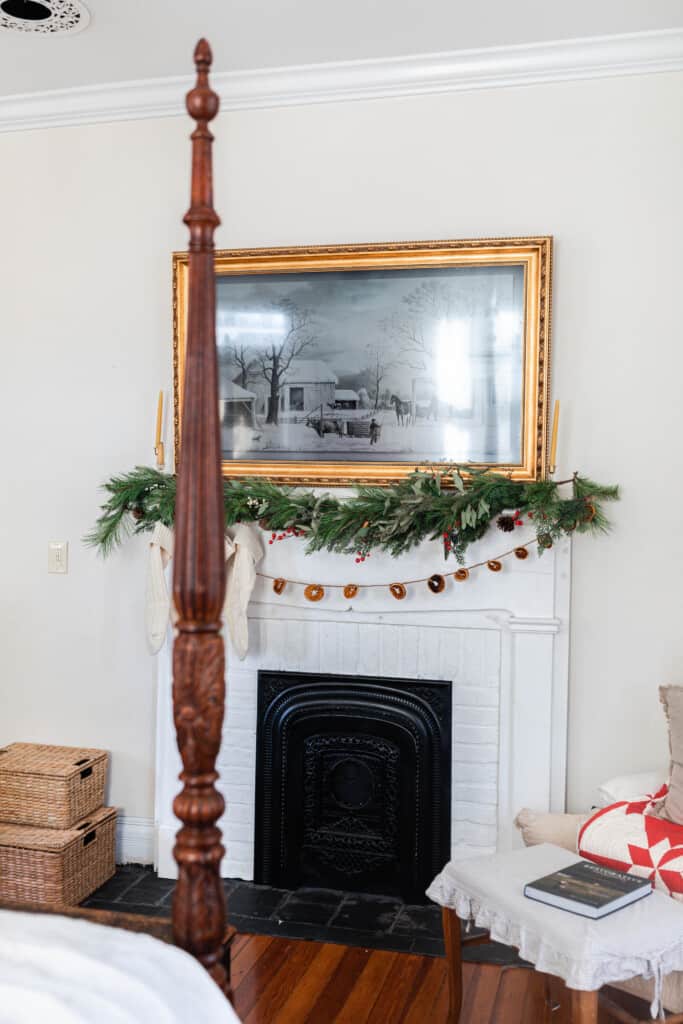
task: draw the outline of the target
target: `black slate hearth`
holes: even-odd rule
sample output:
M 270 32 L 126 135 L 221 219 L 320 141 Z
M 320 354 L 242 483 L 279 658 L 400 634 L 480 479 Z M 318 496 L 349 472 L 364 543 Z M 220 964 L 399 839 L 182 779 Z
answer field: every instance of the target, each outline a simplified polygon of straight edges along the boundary
M 295 891 L 258 885 L 240 880 L 225 879 L 229 921 L 240 933 L 269 935 L 329 942 L 345 945 L 434 956 L 443 956 L 440 908 L 434 905 L 420 906 L 408 905 L 397 899 L 325 889 L 301 888 Z M 169 916 L 174 881 L 158 878 L 151 868 L 127 865 L 118 868 L 115 876 L 83 903 L 89 907 L 155 916 Z M 463 956 L 465 960 L 510 965 L 524 965 L 512 949 L 491 942 L 464 948 Z
M 255 879 L 259 883 L 290 889 L 302 886 L 381 895 L 415 904 L 425 901 L 425 889 L 450 857 L 451 683 L 446 681 L 359 677 L 260 670 L 258 677 Z

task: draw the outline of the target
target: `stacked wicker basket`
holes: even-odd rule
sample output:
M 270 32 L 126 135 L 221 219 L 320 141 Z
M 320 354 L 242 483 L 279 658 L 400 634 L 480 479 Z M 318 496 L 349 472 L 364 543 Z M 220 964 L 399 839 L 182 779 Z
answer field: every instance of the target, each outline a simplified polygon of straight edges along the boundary
M 115 873 L 116 808 L 103 806 L 108 754 L 101 750 L 22 743 L 15 743 L 0 749 L 0 900 L 7 903 L 77 905 Z

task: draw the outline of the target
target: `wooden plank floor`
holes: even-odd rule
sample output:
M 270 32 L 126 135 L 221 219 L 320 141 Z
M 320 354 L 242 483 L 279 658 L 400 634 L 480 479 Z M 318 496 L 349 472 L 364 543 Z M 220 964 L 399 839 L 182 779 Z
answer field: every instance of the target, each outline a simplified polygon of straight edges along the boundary
M 447 983 L 444 959 L 264 936 L 241 935 L 233 943 L 232 970 L 235 1008 L 243 1024 L 445 1024 L 447 1017 Z M 462 1024 L 544 1024 L 550 1020 L 541 976 L 528 969 L 466 964 Z M 561 1013 L 552 1013 L 552 1024 L 560 1024 Z

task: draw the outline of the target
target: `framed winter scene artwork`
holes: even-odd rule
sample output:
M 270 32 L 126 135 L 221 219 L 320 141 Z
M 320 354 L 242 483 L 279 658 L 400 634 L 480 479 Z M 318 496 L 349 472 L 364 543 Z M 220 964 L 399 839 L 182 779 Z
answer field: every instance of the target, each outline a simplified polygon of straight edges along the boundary
M 552 241 L 549 237 L 226 251 L 216 252 L 216 330 L 222 451 L 225 475 L 262 476 L 293 484 L 380 483 L 397 480 L 425 463 L 487 465 L 521 480 L 541 479 L 545 471 Z M 182 396 L 186 341 L 187 253 L 174 254 L 174 369 L 176 455 L 182 438 Z

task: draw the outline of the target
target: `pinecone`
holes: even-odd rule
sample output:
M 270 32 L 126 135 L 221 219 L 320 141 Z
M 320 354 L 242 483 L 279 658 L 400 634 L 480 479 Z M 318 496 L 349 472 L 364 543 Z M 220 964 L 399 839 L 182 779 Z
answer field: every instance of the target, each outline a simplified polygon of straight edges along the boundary
M 596 515 L 597 514 L 595 506 L 586 499 L 586 511 L 583 518 L 583 522 L 588 523 L 592 522 Z
M 144 508 L 139 505 L 135 505 L 130 510 L 131 514 L 136 521 L 140 521 L 144 516 Z
M 497 520 L 497 527 L 504 532 L 512 532 L 515 527 L 515 521 L 513 516 L 507 515 L 500 515 Z

